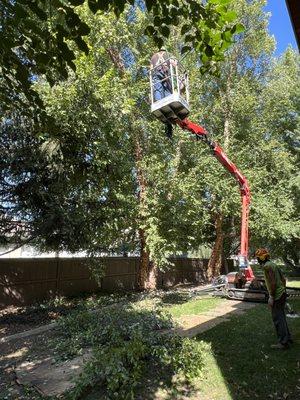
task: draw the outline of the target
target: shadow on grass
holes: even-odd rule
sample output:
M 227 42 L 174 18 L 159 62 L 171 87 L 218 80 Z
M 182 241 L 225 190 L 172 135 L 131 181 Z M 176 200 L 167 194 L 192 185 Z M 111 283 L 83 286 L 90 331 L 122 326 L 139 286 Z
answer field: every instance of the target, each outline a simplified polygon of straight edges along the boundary
M 94 308 L 114 304 L 124 299 L 129 294 L 124 292 L 118 293 L 98 293 L 93 295 L 85 293 L 78 294 L 77 296 L 67 298 L 65 297 L 57 297 L 27 306 L 8 306 L 0 310 L 0 327 L 5 328 L 5 325 L 13 325 L 22 325 L 26 325 L 26 328 L 48 323 L 61 317 L 69 314 L 75 310 L 82 310 L 88 308 Z
M 233 316 L 231 320 L 197 336 L 197 339 L 210 343 L 214 357 L 217 380 L 224 381 L 230 394 L 230 397 L 221 395 L 215 399 L 226 400 L 265 399 L 282 400 L 289 399 L 293 400 L 300 399 L 300 319 L 287 319 L 296 344 L 288 350 L 276 350 L 270 349 L 270 345 L 276 342 L 275 332 L 269 311 L 265 305 L 261 305 L 248 311 L 245 315 Z M 293 300 L 293 305 L 296 311 L 300 310 L 300 300 Z

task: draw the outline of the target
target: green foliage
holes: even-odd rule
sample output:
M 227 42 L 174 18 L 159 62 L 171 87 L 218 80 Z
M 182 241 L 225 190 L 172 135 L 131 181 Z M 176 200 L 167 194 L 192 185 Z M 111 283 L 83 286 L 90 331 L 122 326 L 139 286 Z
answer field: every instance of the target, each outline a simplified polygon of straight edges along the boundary
M 97 283 L 100 288 L 101 286 L 101 281 L 104 276 L 105 276 L 106 266 L 104 262 L 100 259 L 95 257 L 94 258 L 92 254 L 89 254 L 89 256 L 86 260 L 85 264 L 89 269 L 91 273 L 91 274 Z
M 237 13 L 228 7 L 233 3 L 231 0 L 226 1 L 222 0 L 210 0 L 205 2 L 181 0 L 183 1 L 166 0 L 168 1 L 146 1 L 147 10 L 154 15 L 152 24 L 146 28 L 146 33 L 152 36 L 158 47 L 162 46 L 166 38 L 170 37 L 172 31 L 171 26 L 179 26 L 184 44 L 181 50 L 182 54 L 191 51 L 197 51 L 203 64 L 202 71 L 205 71 L 209 67 L 211 71 L 216 72 L 216 62 L 221 60 L 225 49 L 233 43 L 233 34 L 243 29 L 242 24 L 236 24 Z
M 35 1 L 27 0 L 3 0 L 0 7 L 1 28 L 0 39 L 0 63 L 1 73 L 0 88 L 2 109 L 12 110 L 16 105 L 22 109 L 27 108 L 27 114 L 37 117 L 41 117 L 42 123 L 49 122 L 43 110 L 43 103 L 31 84 L 39 76 L 44 76 L 51 85 L 68 77 L 70 68 L 75 71 L 75 48 L 88 54 L 89 49 L 85 39 L 92 27 L 81 19 L 78 9 L 85 3 L 93 13 L 100 11 L 103 16 L 112 11 L 118 19 L 126 9 L 125 4 L 130 5 L 133 10 L 138 7 L 145 9 L 143 2 L 136 2 L 132 0 L 116 0 L 112 1 L 80 0 L 39 0 Z M 197 49 L 203 56 L 203 60 L 208 66 L 210 61 L 215 70 L 215 62 L 221 59 L 224 49 L 224 43 L 230 44 L 232 40 L 232 34 L 240 28 L 234 24 L 235 14 L 227 9 L 227 2 L 216 0 L 202 4 L 197 1 L 189 1 L 165 0 L 163 1 L 146 1 L 146 7 L 152 17 L 153 24 L 148 26 L 145 31 L 155 42 L 159 47 L 163 44 L 163 40 L 169 36 L 171 27 L 179 25 L 180 21 L 185 21 L 187 28 L 183 29 L 183 41 L 189 42 L 185 49 Z M 213 39 L 217 36 L 218 40 Z
M 186 133 L 176 128 L 172 143 L 164 137 L 164 126 L 150 116 L 148 100 L 149 86 L 145 67 L 149 62 L 149 55 L 157 50 L 153 42 L 144 35 L 145 28 L 154 22 L 153 15 L 127 5 L 117 19 L 113 13 L 92 13 L 86 4 L 77 9 L 80 20 L 92 28 L 85 40 L 90 52 L 85 55 L 74 47 L 76 74 L 71 71 L 67 80 L 51 87 L 41 78 L 35 84 L 35 89 L 43 100 L 48 114 L 55 122 L 55 127 L 41 128 L 18 112 L 6 114 L 1 123 L 1 164 L 3 172 L 0 181 L 3 199 L 1 207 L 2 241 L 10 240 L 8 222 L 13 219 L 27 221 L 23 239 L 31 233 L 39 247 L 45 249 L 88 250 L 91 254 L 117 252 L 122 248 L 139 252 L 141 244 L 140 231 L 145 234 L 146 248 L 152 262 L 161 268 L 168 267 L 170 255 L 211 247 L 215 241 L 214 220 L 221 213 L 223 217 L 224 251 L 226 256 L 237 253 L 240 227 L 240 197 L 236 182 L 211 155 L 203 143 L 193 141 Z M 250 218 L 252 246 L 271 245 L 279 253 L 289 249 L 286 255 L 296 266 L 297 256 L 293 252 L 299 239 L 299 224 L 296 219 L 299 207 L 299 179 L 294 175 L 298 165 L 299 143 L 299 56 L 289 49 L 280 60 L 272 59 L 274 43 L 267 30 L 268 18 L 263 9 L 264 1 L 236 0 L 224 17 L 229 22 L 233 17 L 231 8 L 238 14 L 238 23 L 246 27 L 245 33 L 237 26 L 235 30 L 235 42 L 220 65 L 220 76 L 202 76 L 199 72 L 199 54 L 195 51 L 187 54 L 183 62 L 190 76 L 192 120 L 201 122 L 220 144 L 249 180 L 252 196 Z M 164 43 L 169 51 L 179 57 L 182 49 L 181 34 L 188 35 L 188 28 L 182 20 L 176 27 L 170 27 L 171 33 Z M 208 3 L 216 7 L 227 6 L 227 1 Z M 221 35 L 217 31 L 211 41 L 218 43 Z
M 268 132 L 276 132 L 278 140 L 282 149 L 281 153 L 278 152 L 278 145 L 273 144 L 273 151 L 276 151 L 276 165 L 279 170 L 280 178 L 275 181 L 277 187 L 281 185 L 280 179 L 285 179 L 284 185 L 285 189 L 285 196 L 281 196 L 277 203 L 280 212 L 288 212 L 292 216 L 286 225 L 282 223 L 283 233 L 279 239 L 273 241 L 272 251 L 276 254 L 280 254 L 286 263 L 294 268 L 300 265 L 300 248 L 299 244 L 300 232 L 299 218 L 300 206 L 300 185 L 299 174 L 300 160 L 299 153 L 300 145 L 299 141 L 300 119 L 300 104 L 299 100 L 300 92 L 299 78 L 300 72 L 299 57 L 290 47 L 287 50 L 274 65 L 268 76 L 268 84 L 263 93 L 262 100 L 265 106 L 265 111 L 263 116 L 265 125 L 268 125 Z M 288 164 L 288 159 L 292 160 L 292 164 Z M 288 230 L 289 234 L 285 234 Z
M 210 77 L 200 80 L 196 70 L 190 75 L 194 111 L 197 110 L 191 119 L 199 119 L 212 134 L 231 159 L 248 179 L 251 191 L 250 228 L 252 246 L 273 246 L 279 256 L 282 251 L 278 245 L 298 235 L 299 225 L 295 216 L 295 205 L 296 193 L 291 190 L 296 165 L 292 150 L 287 148 L 284 137 L 297 135 L 299 127 L 297 103 L 299 87 L 299 57 L 295 54 L 288 57 L 289 63 L 285 65 L 285 72 L 276 72 L 283 60 L 274 60 L 272 56 L 274 43 L 267 30 L 267 15 L 262 11 L 263 1 L 248 2 L 241 0 L 235 2 L 235 8 L 241 21 L 245 27 L 245 32 L 241 34 L 235 44 L 228 50 L 226 59 L 221 64 L 219 77 Z M 215 162 L 201 150 L 191 152 L 190 158 L 197 173 L 197 186 L 202 181 L 206 188 L 206 193 L 210 206 L 209 213 L 213 217 L 214 213 L 222 214 L 224 220 L 223 227 L 225 255 L 235 254 L 238 248 L 240 216 L 240 201 L 236 182 Z M 289 127 L 284 121 L 291 121 Z
M 170 329 L 173 324 L 169 316 L 158 309 L 150 310 L 128 305 L 114 307 L 112 306 L 92 314 L 85 311 L 74 313 L 60 321 L 60 336 L 57 340 L 56 350 L 60 356 L 64 354 L 68 356 L 73 355 L 81 351 L 83 347 L 93 346 L 93 357 L 87 364 L 75 388 L 67 398 L 77 399 L 85 389 L 98 383 L 104 385 L 108 398 L 116 398 L 133 399 L 137 390 L 143 379 L 143 375 L 149 368 L 154 368 L 161 376 L 163 381 L 167 380 L 169 375 L 182 374 L 189 382 L 200 375 L 203 367 L 202 350 L 202 345 L 190 339 L 183 339 L 168 333 L 162 333 L 161 329 Z
M 1 98 L 2 109 L 9 109 L 13 106 L 25 107 L 26 101 L 41 108 L 43 104 L 36 92 L 32 88 L 32 82 L 37 76 L 42 75 L 52 84 L 58 80 L 68 76 L 68 67 L 75 69 L 74 59 L 75 55 L 65 41 L 72 41 L 83 51 L 88 52 L 86 44 L 82 37 L 89 33 L 90 29 L 79 17 L 74 8 L 85 1 L 73 1 L 67 2 L 59 0 L 18 1 L 3 0 L 0 7 L 1 28 L 0 53 L 1 81 Z

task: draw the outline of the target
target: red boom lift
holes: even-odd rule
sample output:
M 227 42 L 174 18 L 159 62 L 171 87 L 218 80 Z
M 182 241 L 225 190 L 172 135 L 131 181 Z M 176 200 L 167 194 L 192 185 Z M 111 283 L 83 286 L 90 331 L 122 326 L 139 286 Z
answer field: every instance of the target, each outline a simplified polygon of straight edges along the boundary
M 242 214 L 240 244 L 240 249 L 238 257 L 239 272 L 229 273 L 223 281 L 224 285 L 220 284 L 227 297 L 246 300 L 252 300 L 265 301 L 267 297 L 267 293 L 262 280 L 256 279 L 248 260 L 248 247 L 249 239 L 248 232 L 250 196 L 250 190 L 247 180 L 235 165 L 226 155 L 221 147 L 215 142 L 210 137 L 206 130 L 202 127 L 188 120 L 189 108 L 188 76 L 176 58 L 171 56 L 150 69 L 151 97 L 151 112 L 161 121 L 166 124 L 175 124 L 195 135 L 202 140 L 213 150 L 213 154 L 224 167 L 237 180 L 240 189 L 242 204 Z

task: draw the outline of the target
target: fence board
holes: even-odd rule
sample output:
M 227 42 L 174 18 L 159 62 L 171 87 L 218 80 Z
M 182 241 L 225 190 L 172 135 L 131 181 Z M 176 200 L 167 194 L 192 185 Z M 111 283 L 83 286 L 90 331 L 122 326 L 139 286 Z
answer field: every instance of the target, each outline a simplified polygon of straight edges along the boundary
M 84 292 L 91 293 L 101 290 L 109 291 L 120 290 L 135 290 L 137 286 L 137 274 L 140 261 L 138 257 L 106 257 L 98 260 L 105 265 L 105 275 L 101 280 L 100 287 L 92 277 L 85 258 L 55 258 L 33 259 L 0 259 L 0 307 L 11 304 L 20 305 L 26 305 L 58 295 L 74 296 Z M 208 260 L 181 258 L 170 259 L 174 265 L 166 271 L 158 273 L 158 287 L 170 287 L 183 283 L 200 283 L 206 281 L 206 269 Z

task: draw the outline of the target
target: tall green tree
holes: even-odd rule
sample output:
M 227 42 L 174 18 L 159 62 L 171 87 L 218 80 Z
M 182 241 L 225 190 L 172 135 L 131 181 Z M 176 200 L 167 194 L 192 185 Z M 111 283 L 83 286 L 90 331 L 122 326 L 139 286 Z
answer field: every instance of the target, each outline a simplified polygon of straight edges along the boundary
M 289 47 L 284 54 L 274 63 L 268 77 L 268 84 L 263 94 L 262 98 L 265 106 L 264 119 L 270 133 L 277 132 L 282 147 L 284 145 L 293 160 L 293 165 L 290 171 L 290 177 L 284 175 L 284 170 L 281 174 L 286 179 L 285 186 L 291 202 L 278 203 L 278 207 L 286 209 L 288 206 L 292 217 L 287 221 L 288 229 L 285 229 L 283 234 L 270 243 L 275 254 L 282 257 L 287 264 L 295 268 L 300 266 L 300 228 L 299 224 L 300 204 L 299 200 L 300 196 L 300 183 L 299 176 L 300 160 L 299 156 L 300 144 L 299 138 L 300 124 L 300 86 L 299 82 L 300 74 L 300 70 L 299 55 Z M 284 169 L 284 164 L 283 166 L 278 159 L 278 167 Z M 276 185 L 281 185 L 280 181 L 275 181 Z
M 269 104 L 278 101 L 271 88 L 282 80 L 282 75 L 277 73 L 278 63 L 273 58 L 274 41 L 268 32 L 268 15 L 262 10 L 265 2 L 260 0 L 249 2 L 242 0 L 236 0 L 234 7 L 245 27 L 245 32 L 239 35 L 234 45 L 228 50 L 226 58 L 222 64 L 220 77 L 209 77 L 200 80 L 197 72 L 192 73 L 191 82 L 194 114 L 192 118 L 200 120 L 213 135 L 226 152 L 248 179 L 252 195 L 250 217 L 251 245 L 270 245 L 279 239 L 291 240 L 297 229 L 297 224 L 293 218 L 295 210 L 294 204 L 295 194 L 291 192 L 290 181 L 295 165 L 295 159 L 284 138 L 288 133 L 282 125 L 282 115 L 286 113 L 294 116 L 293 125 L 289 125 L 293 136 L 297 134 L 298 111 L 295 107 L 299 82 L 299 58 L 294 55 L 293 59 L 286 71 L 286 76 L 290 77 L 290 83 L 282 93 L 286 107 L 283 113 L 277 113 Z M 209 274 L 214 275 L 219 274 L 224 258 L 237 252 L 240 228 L 240 201 L 237 184 L 215 160 L 208 161 L 201 151 L 197 156 L 197 175 L 206 182 L 207 195 L 210 200 L 209 214 L 215 227 L 215 238 L 212 243 L 212 253 L 209 265 Z
M 262 10 L 265 2 L 259 0 L 251 2 L 236 0 L 233 6 L 246 30 L 236 38 L 236 42 L 228 51 L 225 59 L 221 64 L 219 77 L 208 76 L 204 78 L 199 75 L 196 67 L 198 60 L 193 54 L 184 60 L 190 74 L 191 100 L 192 113 L 190 119 L 202 123 L 248 179 L 252 195 L 250 215 L 250 233 L 251 253 L 258 246 L 264 245 L 277 249 L 277 255 L 284 255 L 283 247 L 294 249 L 299 236 L 299 224 L 297 220 L 297 193 L 294 172 L 298 169 L 295 156 L 299 126 L 299 57 L 289 49 L 282 61 L 273 58 L 275 42 L 268 32 L 268 15 Z M 167 166 L 157 163 L 158 154 L 146 154 L 148 172 L 152 173 L 155 186 L 149 188 L 148 205 L 149 231 L 157 239 L 150 243 L 151 253 L 172 254 L 172 252 L 196 249 L 199 244 L 206 244 L 212 248 L 208 271 L 209 276 L 218 275 L 227 257 L 237 254 L 239 249 L 241 214 L 241 204 L 238 184 L 211 154 L 204 144 L 192 141 L 186 134 L 177 130 L 175 136 L 175 152 L 170 154 Z M 281 86 L 278 103 L 273 87 Z
M 221 59 L 225 48 L 231 43 L 233 33 L 242 28 L 235 23 L 235 14 L 228 10 L 228 4 L 231 0 L 210 0 L 206 2 L 179 0 L 153 0 L 149 1 L 121 0 L 106 1 L 90 0 L 3 0 L 0 5 L 0 99 L 2 109 L 12 109 L 18 106 L 29 115 L 53 125 L 54 121 L 48 120 L 43 108 L 43 103 L 32 85 L 37 75 L 42 75 L 52 84 L 66 78 L 69 73 L 69 69 L 75 70 L 75 47 L 88 54 L 89 49 L 84 38 L 89 34 L 91 27 L 81 19 L 79 6 L 86 4 L 94 14 L 98 12 L 104 15 L 113 14 L 116 20 L 124 11 L 125 5 L 140 6 L 144 11 L 149 13 L 147 24 L 144 28 L 147 34 L 153 38 L 158 46 L 162 45 L 164 38 L 168 38 L 170 31 L 170 26 L 176 26 L 184 19 L 186 23 L 182 29 L 183 40 L 186 44 L 182 51 L 195 47 L 205 55 L 205 65 L 215 68 L 215 63 Z M 218 34 L 218 40 L 214 39 Z
M 89 54 L 76 52 L 76 73 L 71 73 L 67 80 L 51 87 L 41 78 L 35 87 L 46 106 L 47 113 L 57 122 L 58 130 L 37 130 L 32 121 L 9 113 L 0 128 L 4 134 L 1 146 L 6 151 L 1 187 L 2 193 L 9 195 L 3 204 L 2 219 L 20 218 L 30 222 L 30 234 L 36 238 L 36 244 L 45 249 L 66 249 L 72 251 L 88 249 L 92 252 L 119 250 L 124 243 L 130 248 L 140 251 L 141 257 L 139 284 L 141 288 L 155 287 L 156 269 L 166 267 L 170 255 L 196 249 L 203 244 L 211 246 L 212 252 L 209 268 L 209 276 L 218 274 L 224 258 L 238 251 L 240 223 L 240 198 L 237 183 L 212 156 L 204 144 L 191 139 L 188 134 L 176 128 L 173 141 L 165 138 L 163 125 L 150 116 L 148 99 L 149 87 L 147 71 L 150 56 L 156 49 L 154 43 L 143 33 L 151 18 L 142 9 L 127 7 L 117 22 L 112 14 L 93 14 L 85 5 L 80 12 L 80 18 L 92 28 L 86 39 Z M 246 28 L 245 33 L 239 35 L 222 63 L 220 77 L 202 76 L 199 72 L 199 56 L 195 50 L 182 59 L 190 75 L 192 119 L 203 123 L 248 178 L 252 192 L 251 225 L 251 239 L 253 244 L 275 244 L 283 238 L 287 243 L 297 237 L 295 187 L 292 183 L 297 148 L 299 81 L 297 77 L 299 69 L 299 59 L 294 53 L 287 53 L 286 58 L 278 62 L 272 58 L 274 43 L 267 31 L 268 17 L 263 11 L 264 1 L 235 0 L 235 9 Z M 277 114 L 272 88 L 280 84 L 280 68 L 286 68 L 286 91 L 281 94 L 286 113 Z M 172 29 L 167 45 L 169 51 L 179 56 L 182 40 L 180 27 Z M 13 164 L 14 157 L 19 157 L 20 163 Z
M 181 190 L 174 195 L 166 184 L 176 169 L 178 155 L 176 144 L 171 144 L 164 136 L 164 127 L 150 117 L 148 99 L 149 86 L 147 74 L 144 66 L 148 66 L 149 56 L 155 49 L 151 41 L 147 41 L 143 33 L 148 17 L 141 9 L 129 9 L 116 24 L 113 16 L 93 15 L 85 7 L 82 11 L 82 18 L 93 27 L 87 41 L 90 51 L 88 55 L 78 54 L 75 62 L 77 73 L 64 82 L 51 88 L 45 83 L 37 83 L 37 88 L 47 107 L 47 112 L 58 122 L 60 129 L 41 134 L 35 145 L 41 154 L 45 168 L 33 168 L 29 174 L 27 185 L 32 191 L 16 198 L 19 209 L 24 211 L 23 219 L 28 212 L 35 228 L 41 227 L 34 233 L 38 238 L 38 245 L 47 249 L 63 248 L 72 251 L 83 249 L 110 251 L 116 249 L 126 240 L 133 249 L 139 249 L 141 256 L 139 287 L 155 286 L 155 267 L 167 264 L 167 256 L 176 251 L 178 228 L 189 229 L 188 204 L 182 209 Z M 23 176 L 28 174 L 22 163 L 11 191 L 17 191 Z M 166 185 L 161 194 L 157 197 L 158 180 Z M 193 231 L 201 230 L 201 217 Z M 30 133 L 24 125 L 23 135 L 28 138 Z M 196 216 L 202 215 L 202 207 L 198 207 Z M 42 188 L 32 183 L 38 178 Z M 42 190 L 41 200 L 34 193 Z M 12 176 L 8 162 L 6 174 Z M 180 248 L 188 248 L 185 241 Z M 168 165 L 174 157 L 173 167 Z M 181 34 L 177 30 L 178 42 Z M 32 146 L 32 157 L 36 150 Z M 173 201 L 172 196 L 176 202 L 168 209 Z M 169 234 L 164 234 L 164 226 Z M 47 180 L 49 173 L 52 178 Z

